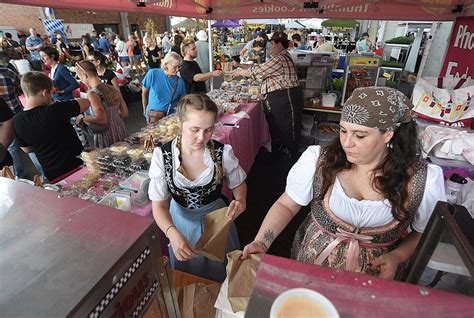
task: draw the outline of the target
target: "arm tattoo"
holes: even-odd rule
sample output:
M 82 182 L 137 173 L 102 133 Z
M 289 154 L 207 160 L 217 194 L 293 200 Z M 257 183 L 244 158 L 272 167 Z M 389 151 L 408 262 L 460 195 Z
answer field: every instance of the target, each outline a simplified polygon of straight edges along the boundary
M 271 243 L 274 239 L 274 234 L 272 230 L 268 229 L 264 232 L 264 240 L 267 242 Z

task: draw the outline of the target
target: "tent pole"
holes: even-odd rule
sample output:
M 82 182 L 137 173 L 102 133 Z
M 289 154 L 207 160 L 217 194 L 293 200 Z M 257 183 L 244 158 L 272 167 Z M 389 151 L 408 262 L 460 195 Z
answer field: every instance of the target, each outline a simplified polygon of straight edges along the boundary
M 212 73 L 213 70 L 213 58 L 212 39 L 211 25 L 211 21 L 212 20 L 208 19 L 208 39 L 209 57 L 209 68 Z M 213 89 L 213 77 L 211 77 L 210 82 L 210 91 L 214 90 Z

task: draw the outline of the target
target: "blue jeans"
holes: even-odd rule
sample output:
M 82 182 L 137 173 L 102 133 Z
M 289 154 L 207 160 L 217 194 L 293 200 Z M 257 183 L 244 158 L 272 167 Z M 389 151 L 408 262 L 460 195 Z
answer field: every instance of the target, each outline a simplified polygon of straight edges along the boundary
M 44 181 L 45 178 L 44 171 L 40 163 L 37 158 L 36 154 L 32 152 L 27 154 L 29 155 L 29 156 L 34 165 L 38 172 L 42 181 Z
M 21 160 L 19 151 L 20 151 L 18 144 L 16 139 L 14 139 L 8 148 L 8 150 L 12 156 L 13 162 L 14 173 L 16 177 L 21 178 L 25 178 L 25 175 Z
M 8 149 L 12 157 L 13 161 L 14 173 L 17 178 L 24 178 L 26 177 L 24 169 L 21 161 L 20 152 L 21 150 L 16 139 L 14 139 L 12 143 L 10 145 Z M 38 171 L 42 179 L 43 181 L 44 179 L 44 172 L 41 165 L 38 160 L 35 154 L 36 153 L 30 153 L 28 154 L 33 163 L 35 167 Z

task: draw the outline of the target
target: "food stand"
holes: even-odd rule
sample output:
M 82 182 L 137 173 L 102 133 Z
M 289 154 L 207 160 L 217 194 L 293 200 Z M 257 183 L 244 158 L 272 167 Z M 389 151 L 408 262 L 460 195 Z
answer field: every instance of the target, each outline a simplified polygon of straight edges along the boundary
M 115 282 L 113 272 L 108 272 L 105 268 L 117 266 L 111 262 L 130 250 L 126 249 L 146 226 L 154 222 L 145 218 L 139 218 L 148 222 L 134 227 L 130 217 L 135 216 L 92 204 L 72 198 L 63 198 L 57 199 L 69 203 L 56 205 L 46 199 L 55 198 L 58 194 L 37 190 L 22 184 L 13 185 L 11 181 L 0 180 L 2 195 L 5 199 L 1 209 L 13 209 L 19 205 L 28 208 L 28 218 L 24 218 L 18 234 L 33 233 L 38 228 L 31 225 L 31 217 L 49 218 L 50 214 L 34 214 L 42 209 L 55 210 L 62 208 L 72 217 L 54 225 L 62 225 L 50 228 L 48 235 L 41 236 L 33 243 L 48 245 L 47 254 L 55 250 L 52 244 L 60 234 L 65 241 L 60 243 L 70 243 L 68 257 L 59 265 L 42 267 L 41 270 L 48 274 L 50 270 L 56 270 L 53 274 L 71 274 L 67 278 L 88 269 L 89 264 L 97 266 L 100 270 L 94 273 L 96 282 L 102 282 L 103 276 L 109 281 Z M 288 260 L 274 261 L 276 258 L 265 256 L 262 267 L 257 275 L 256 294 L 263 290 L 272 295 L 263 302 L 259 302 L 253 297 L 248 308 L 248 317 L 255 313 L 264 313 L 269 307 L 273 296 L 285 289 L 300 284 L 314 288 L 325 288 L 333 294 L 335 305 L 351 303 L 347 308 L 358 315 L 399 316 L 401 305 L 406 309 L 411 309 L 416 314 L 434 312 L 433 308 L 441 308 L 438 313 L 473 313 L 472 302 L 470 298 L 434 291 L 427 291 L 418 287 L 378 279 L 368 280 L 367 276 L 320 268 Z M 346 17 L 355 15 L 359 18 L 398 19 L 402 11 L 406 19 L 421 20 L 452 20 L 455 12 L 452 8 L 458 1 L 442 4 L 427 4 L 414 1 L 403 2 L 375 2 L 362 5 L 356 2 L 337 4 L 321 2 L 321 10 L 303 10 L 302 1 L 274 4 L 262 3 L 236 4 L 235 8 L 227 3 L 208 2 L 209 8 L 197 2 L 179 1 L 168 7 L 167 2 L 138 7 L 133 2 L 113 1 L 72 1 L 65 4 L 50 0 L 9 0 L 18 4 L 70 6 L 76 8 L 94 8 L 101 10 L 132 11 L 138 11 L 172 15 L 177 13 L 204 18 L 226 18 L 232 15 L 243 16 L 273 17 L 277 15 L 319 17 Z M 63 289 L 64 293 L 54 300 L 56 305 L 54 314 L 67 315 L 72 307 L 78 315 L 89 312 L 94 306 L 84 307 L 93 304 L 92 298 L 101 299 L 97 293 L 87 294 L 86 289 L 99 285 L 92 284 L 91 279 L 80 282 L 91 286 L 77 285 Z M 27 276 L 23 280 L 13 281 L 25 274 L 23 272 L 10 278 L 11 286 L 20 286 L 37 287 L 35 291 L 26 290 L 24 295 L 30 299 L 42 299 L 52 287 L 47 281 L 40 285 L 36 281 L 38 274 Z M 119 227 L 113 227 L 113 232 L 96 219 L 92 222 L 73 222 L 77 217 L 81 221 L 88 213 L 89 206 L 107 210 L 106 214 L 121 217 L 107 218 L 105 224 L 114 223 L 119 219 L 125 224 L 121 232 Z M 222 135 L 231 144 L 242 134 L 244 123 L 248 123 L 247 119 L 242 119 L 242 123 L 232 119 L 220 126 Z M 113 252 L 111 256 L 105 253 L 74 254 L 69 251 L 79 251 L 85 247 L 100 247 L 104 236 L 109 236 L 114 238 L 103 252 Z M 70 237 L 62 234 L 63 223 L 72 234 L 80 230 L 95 230 L 88 232 L 93 240 L 69 242 Z M 31 245 L 20 253 L 23 258 L 14 260 L 26 268 L 39 263 L 26 263 L 30 259 L 28 253 L 36 255 L 43 250 L 35 249 L 38 245 Z M 12 297 L 17 295 L 18 289 L 6 294 L 8 298 L 1 298 L 2 312 L 8 315 L 11 309 L 20 307 L 10 305 L 14 303 Z M 118 249 L 114 249 L 115 240 L 131 228 L 135 229 L 137 234 Z M 12 255 L 3 255 L 1 273 L 9 273 L 15 264 L 9 259 Z M 40 314 L 43 307 L 34 307 L 32 302 L 24 304 L 21 312 L 27 314 L 33 312 Z M 390 311 L 369 311 L 380 302 L 381 298 L 391 304 Z M 16 233 L 2 232 L 2 243 L 16 238 Z M 73 293 L 75 297 L 72 301 L 58 303 Z M 240 145 L 242 153 L 249 152 L 243 140 Z M 27 202 L 20 202 L 26 193 L 32 199 Z M 305 280 L 296 284 L 292 279 L 301 277 Z M 284 287 L 274 282 L 283 281 Z M 236 134 L 226 134 L 227 130 Z M 406 292 L 403 297 L 399 297 L 402 292 Z M 15 191 L 16 186 L 22 191 Z M 353 301 L 359 296 L 361 300 Z M 350 312 L 343 311 L 344 316 Z M 82 207 L 75 209 L 76 204 Z M 116 304 L 120 309 L 122 304 Z M 265 264 L 272 265 L 265 268 Z M 262 142 L 263 138 L 255 144 Z M 268 128 L 266 132 L 268 138 Z M 37 195 L 41 191 L 42 195 Z
M 5 317 L 26 317 L 34 314 L 41 317 L 70 316 L 93 317 L 142 315 L 153 299 L 157 298 L 165 316 L 177 316 L 176 298 L 174 294 L 172 278 L 161 257 L 157 225 L 151 220 L 75 198 L 58 196 L 55 192 L 39 189 L 33 186 L 0 177 L 0 213 L 2 217 L 2 230 L 0 234 L 0 267 L 3 291 L 0 295 L 0 310 Z

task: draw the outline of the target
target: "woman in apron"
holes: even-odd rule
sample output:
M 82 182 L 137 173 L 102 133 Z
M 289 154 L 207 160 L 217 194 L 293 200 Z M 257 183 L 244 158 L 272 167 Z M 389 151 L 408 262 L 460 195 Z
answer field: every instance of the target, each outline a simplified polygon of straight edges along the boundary
M 246 196 L 247 188 L 245 183 L 246 173 L 240 166 L 234 154 L 230 145 L 225 145 L 211 139 L 216 121 L 218 110 L 216 104 L 205 95 L 191 94 L 183 97 L 178 104 L 177 111 L 181 133 L 177 138 L 154 150 L 150 171 L 150 179 L 149 196 L 152 201 L 154 219 L 170 241 L 169 255 L 172 267 L 179 270 L 212 280 L 222 282 L 225 278 L 225 262 L 212 261 L 203 256 L 197 255 L 194 247 L 204 231 L 203 219 L 206 214 L 226 206 L 222 196 L 222 187 L 224 183 L 233 191 L 234 200 L 229 204 L 228 217 L 233 221 L 246 209 Z M 236 228 L 232 222 L 226 249 L 226 253 L 240 248 Z
M 243 253 L 244 259 L 250 253 L 264 253 L 302 206 L 310 204 L 311 211 L 296 233 L 292 250 L 292 257 L 299 261 L 340 269 L 367 273 L 390 279 L 394 278 L 399 266 L 411 257 L 437 201 L 446 199 L 442 168 L 421 161 L 421 148 L 417 139 L 416 124 L 411 117 L 412 104 L 402 93 L 394 89 L 383 87 L 366 87 L 356 89 L 344 105 L 341 116 L 339 138 L 327 147 L 313 146 L 309 147 L 289 172 L 285 192 L 270 209 L 254 241 L 245 247 Z

